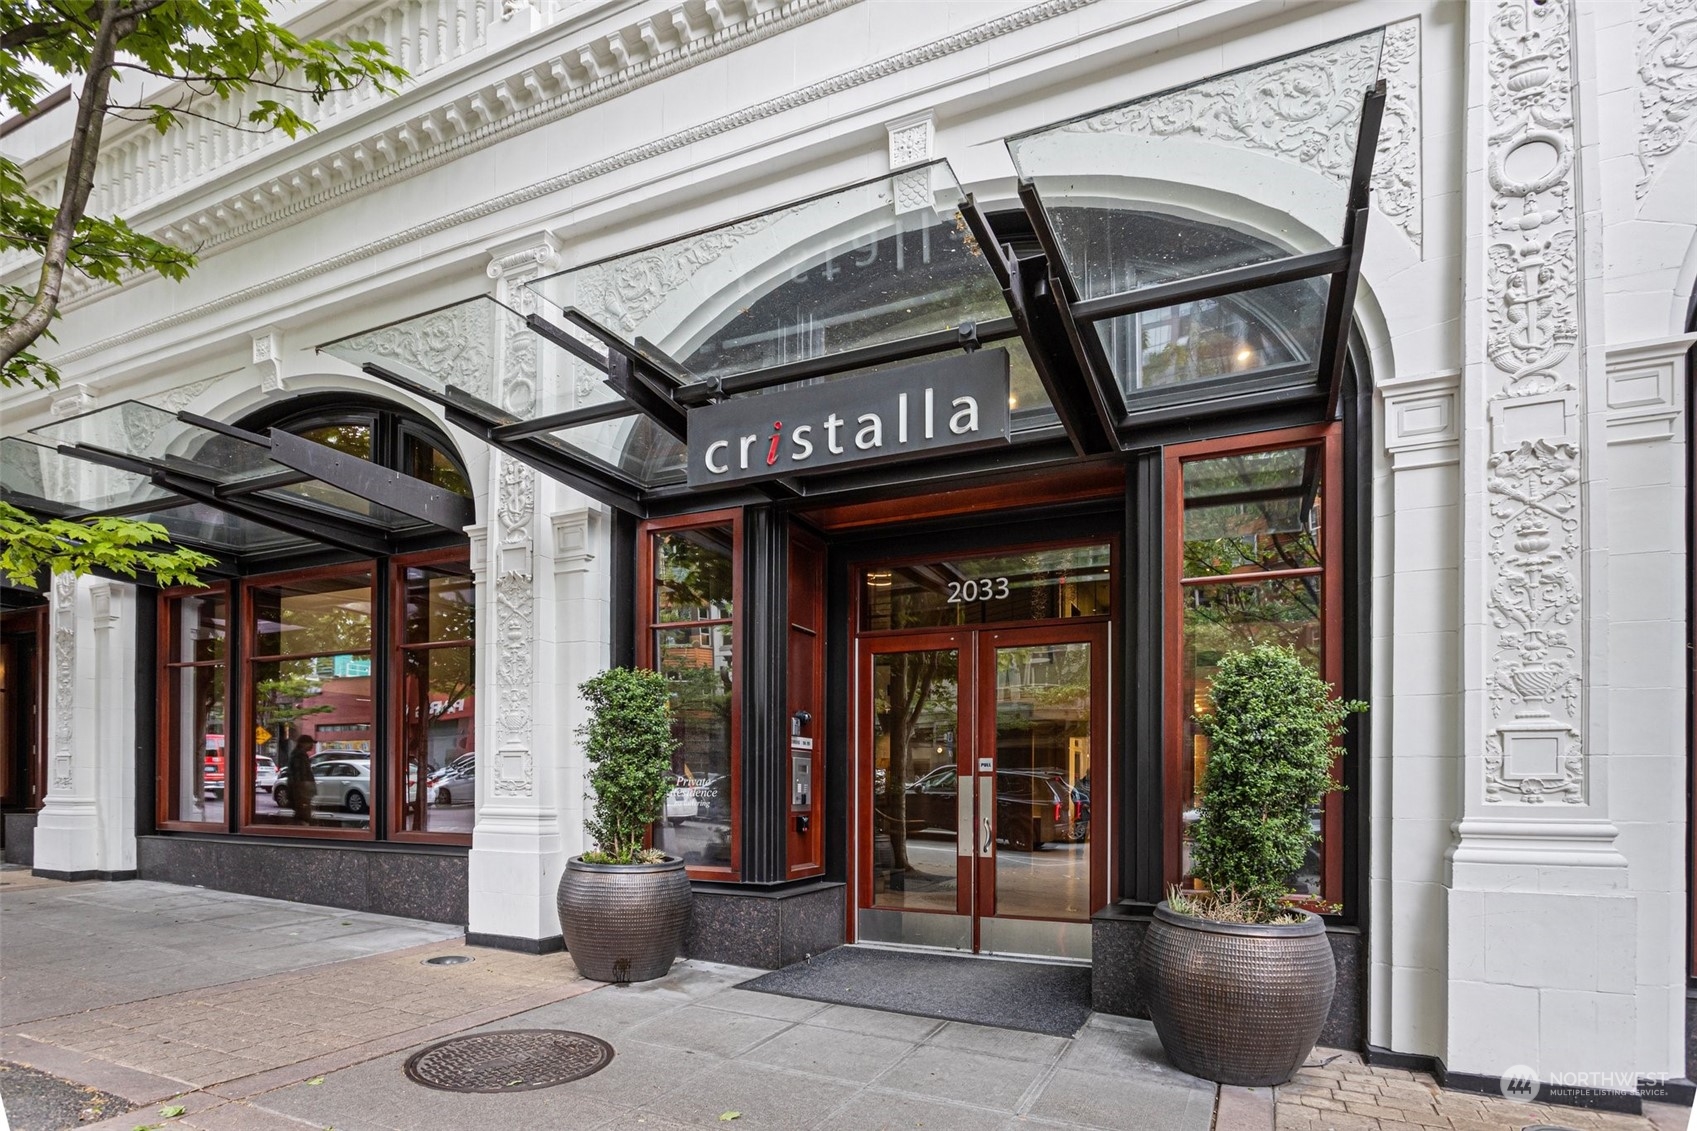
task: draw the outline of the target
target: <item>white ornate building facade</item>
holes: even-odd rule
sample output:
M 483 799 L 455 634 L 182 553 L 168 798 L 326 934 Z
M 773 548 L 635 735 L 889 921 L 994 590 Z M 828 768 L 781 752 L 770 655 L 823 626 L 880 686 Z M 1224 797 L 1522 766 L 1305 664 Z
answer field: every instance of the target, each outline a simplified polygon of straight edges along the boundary
M 218 509 L 230 485 L 159 471 L 181 429 L 252 449 L 269 429 L 294 432 L 434 487 L 394 521 L 355 506 L 323 540 L 267 542 L 301 499 L 242 513 L 212 599 L 97 578 L 56 578 L 40 601 L 9 593 L 8 631 L 36 661 L 40 732 L 9 731 L 5 854 L 51 874 L 166 879 L 453 921 L 492 946 L 558 947 L 553 891 L 566 857 L 585 849 L 577 683 L 611 663 L 682 664 L 720 677 L 685 737 L 677 843 L 698 873 L 694 953 L 773 967 L 844 940 L 921 942 L 881 863 L 882 792 L 896 768 L 871 695 L 898 620 L 876 620 L 884 559 L 991 560 L 994 525 L 1020 544 L 1101 545 L 1102 603 L 1078 603 L 1079 562 L 1036 570 L 1086 627 L 1029 646 L 1094 648 L 1088 732 L 1017 773 L 1064 777 L 1076 833 L 1077 932 L 994 935 L 969 907 L 967 947 L 1093 960 L 1099 1009 L 1138 1010 L 1127 968 L 1151 902 L 1182 877 L 1192 755 L 1184 696 L 1203 686 L 1190 522 L 1219 501 L 1199 487 L 1208 461 L 1310 452 L 1298 526 L 1319 549 L 1266 583 L 1312 576 L 1312 651 L 1332 677 L 1372 706 L 1350 745 L 1309 894 L 1328 906 L 1341 980 L 1329 1038 L 1481 1088 L 1515 1065 L 1619 1095 L 1688 1076 L 1692 961 L 1688 413 L 1697 250 L 1697 10 L 1679 0 L 1392 0 L 1307 6 L 1239 0 L 409 0 L 294 6 L 304 31 L 383 41 L 413 76 L 393 99 L 355 90 L 311 110 L 319 131 L 295 140 L 192 122 L 178 131 L 110 127 L 90 208 L 199 251 L 189 279 L 72 287 L 56 330 L 61 387 L 0 396 L 10 490 L 63 503 L 93 480 L 57 468 L 62 446 L 116 446 L 123 487 Z M 1140 323 L 1117 439 L 1075 426 L 1045 360 L 1013 358 L 1011 401 L 1048 396 L 1073 454 L 1010 490 L 1005 466 L 962 465 L 959 476 L 689 504 L 668 475 L 699 456 L 598 414 L 608 340 L 569 356 L 523 320 L 587 310 L 644 365 L 657 341 L 693 376 L 732 390 L 702 351 L 754 348 L 713 328 L 804 279 L 846 288 L 814 237 L 836 221 L 780 206 L 852 185 L 887 185 L 894 216 L 935 203 L 946 174 L 1008 244 L 1075 260 L 1078 307 L 1125 286 L 1112 250 L 1168 238 L 1178 257 L 1218 252 L 1196 275 L 1255 266 L 1199 229 L 1128 228 L 1079 257 L 1065 208 L 1117 199 L 1111 176 L 1148 180 L 1162 216 L 1250 231 L 1281 255 L 1328 255 L 1358 161 L 1357 122 L 1378 79 L 1369 199 L 1324 276 L 1344 295 L 1348 349 L 1328 356 L 1302 302 L 1242 306 L 1228 326 L 1342 374 L 1314 412 L 1278 398 L 1186 417 L 1172 396 L 1140 418 L 1142 382 L 1202 339 L 1164 339 L 1210 300 Z M 269 792 L 295 734 L 307 732 L 355 778 L 310 825 Z M 51 187 L 72 107 L 6 124 L 0 148 Z M 862 292 L 859 305 L 771 323 L 805 362 L 843 321 L 889 317 Z M 797 714 L 819 720 L 804 770 L 759 760 Z M 679 596 L 682 546 L 726 563 L 722 589 Z M 519 423 L 576 412 L 556 428 L 570 459 L 527 458 Z M 1075 174 L 1068 147 L 1107 137 L 1130 172 Z M 1049 199 L 1062 247 L 1032 229 L 1021 178 Z M 860 234 L 864 279 L 909 245 Z M 930 332 L 999 325 L 962 299 Z M 775 631 L 748 609 L 787 592 L 791 615 Z M 622 477 L 571 471 L 599 443 Z M 1046 824 L 1000 857 L 1063 836 Z M 767 673 L 762 640 L 790 658 Z M 361 494 L 353 478 L 307 484 Z

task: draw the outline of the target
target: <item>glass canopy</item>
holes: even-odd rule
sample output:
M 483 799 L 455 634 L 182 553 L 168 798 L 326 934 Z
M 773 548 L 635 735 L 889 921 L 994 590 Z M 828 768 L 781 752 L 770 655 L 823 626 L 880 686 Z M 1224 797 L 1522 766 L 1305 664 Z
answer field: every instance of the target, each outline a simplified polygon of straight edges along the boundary
M 449 420 L 560 480 L 635 514 L 682 506 L 682 495 L 716 490 L 783 500 L 904 480 L 900 468 L 864 468 L 827 485 L 825 467 L 739 486 L 683 485 L 691 410 L 730 399 L 777 395 L 823 381 L 849 381 L 920 358 L 989 346 L 1009 352 L 1010 447 L 944 456 L 952 469 L 1000 470 L 1064 458 L 1124 452 L 1223 411 L 1244 415 L 1268 406 L 1297 423 L 1334 417 L 1365 233 L 1368 184 L 1385 91 L 1378 77 L 1382 30 L 1121 104 L 1009 139 L 1023 213 L 986 214 L 942 161 L 907 168 L 702 231 L 532 281 L 510 307 L 481 297 L 327 344 L 321 349 L 444 407 Z
M 117 514 L 164 526 L 172 541 L 228 558 L 311 547 L 313 540 L 182 497 L 157 485 L 145 476 L 61 454 L 58 450 L 16 436 L 0 438 L 0 500 L 33 514 L 71 519 Z
M 681 381 L 710 382 L 821 359 L 1010 317 L 1002 289 L 961 210 L 967 198 L 944 161 L 898 171 L 692 235 L 545 277 L 530 286 L 560 318 L 658 364 Z M 781 292 L 782 303 L 765 301 Z
M 1347 259 L 1352 209 L 1362 205 L 1372 142 L 1362 151 L 1369 94 L 1378 81 L 1383 29 L 1144 97 L 1010 138 L 1006 143 L 1018 172 L 1041 202 L 1040 217 L 1079 305 L 1074 315 L 1093 326 L 1122 394 L 1208 379 L 1264 374 L 1311 378 L 1322 358 L 1327 311 Z M 1181 301 L 1161 302 L 1162 290 L 1236 270 L 1246 275 L 1242 284 L 1217 294 L 1173 295 Z M 1314 257 L 1307 275 L 1255 287 L 1249 271 L 1298 257 Z

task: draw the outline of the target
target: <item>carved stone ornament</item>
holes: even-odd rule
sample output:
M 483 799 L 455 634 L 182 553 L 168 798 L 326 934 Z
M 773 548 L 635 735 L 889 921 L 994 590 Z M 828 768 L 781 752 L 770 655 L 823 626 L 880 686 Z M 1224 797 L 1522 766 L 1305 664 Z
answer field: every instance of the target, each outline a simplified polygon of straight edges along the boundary
M 1380 73 L 1386 83 L 1386 99 L 1371 182 L 1373 205 L 1419 247 L 1422 242 L 1421 127 L 1419 94 L 1420 58 L 1420 20 L 1410 19 L 1386 26 Z
M 54 757 L 50 788 L 56 791 L 70 790 L 73 786 L 73 753 L 72 749 L 76 650 L 76 624 L 75 601 L 78 580 L 72 573 L 54 575 L 52 613 L 54 670 L 53 705 L 54 718 L 53 745 Z
M 1346 185 L 1353 170 L 1356 133 L 1363 97 L 1378 78 L 1384 32 L 1377 30 L 1297 55 L 1250 68 L 1094 115 L 1063 127 L 1071 132 L 1116 133 L 1163 137 L 1191 134 L 1213 141 L 1271 154 L 1301 165 L 1340 185 Z
M 1646 196 L 1656 176 L 1659 162 L 1686 141 L 1697 126 L 1697 7 L 1688 0 L 1639 0 L 1637 59 L 1639 82 L 1639 127 L 1637 149 L 1641 170 L 1636 192 L 1639 200 Z
M 489 400 L 488 379 L 493 366 L 492 345 L 495 333 L 494 307 L 484 302 L 468 302 L 393 326 L 378 329 L 346 341 L 349 350 L 391 359 L 439 384 L 453 384 L 480 398 Z
M 1578 232 L 1573 200 L 1574 131 L 1570 102 L 1569 0 L 1505 0 L 1489 20 L 1487 113 L 1490 240 L 1485 263 L 1487 392 L 1493 425 L 1486 486 L 1489 510 L 1486 547 L 1487 689 L 1493 719 L 1508 719 L 1486 737 L 1484 800 L 1535 804 L 1553 796 L 1576 805 L 1586 801 L 1586 762 L 1583 741 L 1583 617 L 1581 577 L 1581 453 L 1566 424 L 1579 416 L 1579 320 L 1576 288 Z

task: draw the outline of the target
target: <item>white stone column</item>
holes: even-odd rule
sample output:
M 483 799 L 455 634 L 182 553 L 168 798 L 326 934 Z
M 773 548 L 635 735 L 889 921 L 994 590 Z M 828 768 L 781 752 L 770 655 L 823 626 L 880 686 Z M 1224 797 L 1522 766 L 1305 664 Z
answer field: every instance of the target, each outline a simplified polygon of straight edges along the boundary
M 1684 1076 L 1686 953 L 1687 748 L 1685 720 L 1688 666 L 1685 643 L 1687 565 L 1685 516 L 1687 508 L 1685 405 L 1687 355 L 1697 333 L 1672 338 L 1609 347 L 1606 366 L 1606 440 L 1609 457 L 1608 501 L 1612 518 L 1609 543 L 1609 758 L 1611 798 L 1623 853 L 1630 861 L 1630 888 L 1637 902 L 1636 1062 L 1641 1075 Z
M 1369 1043 L 1401 1052 L 1440 1056 L 1446 1046 L 1448 851 L 1459 814 L 1462 765 L 1454 750 L 1460 723 L 1459 671 L 1462 520 L 1461 516 L 1459 371 L 1381 380 L 1382 429 L 1388 464 L 1376 496 L 1375 559 L 1375 705 L 1372 717 L 1372 921 L 1370 933 L 1375 1007 Z
M 1627 1091 L 1635 1075 L 1637 908 L 1611 816 L 1607 751 L 1606 445 L 1599 442 L 1601 251 L 1594 127 L 1581 100 L 1572 0 L 1480 0 L 1469 7 L 1466 148 L 1462 491 L 1462 813 L 1449 863 L 1446 1066 L 1453 1072 L 1492 1076 L 1521 1065 L 1543 1078 L 1582 1072 Z
M 34 835 L 35 870 L 80 878 L 123 877 L 135 871 L 136 650 L 135 631 L 136 588 L 132 585 L 63 574 L 53 577 L 50 599 L 47 790 Z
M 497 451 L 490 456 L 491 506 L 482 541 L 480 598 L 479 793 L 469 865 L 469 933 L 512 940 L 545 940 L 559 936 L 553 888 L 563 864 L 556 765 L 559 749 L 553 606 L 552 546 L 539 537 L 539 498 L 548 492 L 533 468 Z M 499 329 L 492 353 L 495 358 L 494 393 L 504 408 L 522 411 L 536 398 L 539 341 L 528 329 L 516 324 Z M 552 236 L 544 233 L 494 251 L 488 271 L 498 300 L 523 314 L 531 308 L 525 285 L 553 266 L 557 252 Z
M 554 550 L 556 637 L 559 649 L 558 698 L 562 706 L 556 767 L 562 839 L 567 857 L 590 848 L 583 833 L 587 769 L 577 731 L 587 718 L 577 688 L 582 682 L 607 667 L 610 659 L 610 516 L 595 503 L 555 513 L 551 521 Z

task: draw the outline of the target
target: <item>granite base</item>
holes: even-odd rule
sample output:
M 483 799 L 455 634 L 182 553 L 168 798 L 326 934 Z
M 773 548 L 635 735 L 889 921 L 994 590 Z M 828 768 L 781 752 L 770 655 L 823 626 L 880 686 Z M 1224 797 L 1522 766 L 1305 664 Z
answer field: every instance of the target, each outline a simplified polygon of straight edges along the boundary
M 0 821 L 3 825 L 3 831 L 0 835 L 4 847 L 0 851 L 0 860 L 7 864 L 30 866 L 34 863 L 33 843 L 38 813 L 33 811 L 20 811 L 0 813 Z
M 466 855 L 462 852 L 427 851 L 409 847 L 348 844 L 283 843 L 231 837 L 156 836 L 137 837 L 137 870 L 139 878 L 456 925 L 468 923 L 468 884 Z
M 724 886 L 696 887 L 693 894 L 692 919 L 684 941 L 683 956 L 764 969 L 779 969 L 845 943 L 845 884 L 822 882 L 771 891 Z

